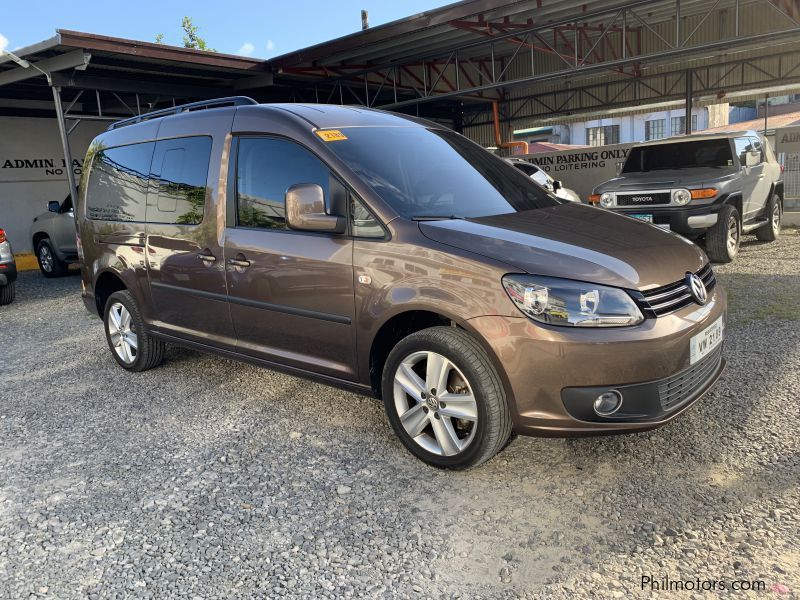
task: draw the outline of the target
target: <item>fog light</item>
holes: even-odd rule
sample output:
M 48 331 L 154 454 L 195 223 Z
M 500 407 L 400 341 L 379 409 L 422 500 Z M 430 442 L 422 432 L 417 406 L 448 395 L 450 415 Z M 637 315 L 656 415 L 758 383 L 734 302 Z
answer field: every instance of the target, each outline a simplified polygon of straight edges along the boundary
M 594 402 L 593 409 L 600 416 L 610 416 L 619 410 L 622 405 L 622 396 L 617 390 L 610 390 L 598 396 Z

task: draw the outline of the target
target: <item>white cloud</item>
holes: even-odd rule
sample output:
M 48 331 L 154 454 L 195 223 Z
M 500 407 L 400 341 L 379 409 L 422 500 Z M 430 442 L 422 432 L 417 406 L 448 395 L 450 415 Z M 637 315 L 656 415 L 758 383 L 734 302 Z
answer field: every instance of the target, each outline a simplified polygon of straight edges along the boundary
M 267 49 L 268 51 L 272 51 L 275 47 L 274 43 L 271 39 L 267 41 Z
M 255 49 L 255 45 L 250 42 L 246 42 L 239 48 L 238 54 L 246 56 L 251 56 Z
M 9 41 L 1 32 L 0 35 L 0 51 L 1 51 L 5 50 L 8 45 Z

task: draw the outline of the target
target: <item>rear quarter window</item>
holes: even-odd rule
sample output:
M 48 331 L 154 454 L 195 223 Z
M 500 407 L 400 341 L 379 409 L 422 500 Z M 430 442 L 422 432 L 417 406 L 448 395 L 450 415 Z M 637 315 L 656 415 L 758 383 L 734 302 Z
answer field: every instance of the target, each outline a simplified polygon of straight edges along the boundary
M 98 148 L 95 152 L 88 181 L 86 201 L 86 215 L 89 219 L 107 221 L 145 221 L 148 186 L 150 166 L 155 144 L 151 142 L 108 148 Z
M 157 142 L 152 163 L 152 184 L 147 204 L 146 219 L 148 223 L 194 225 L 202 222 L 208 189 L 207 181 L 212 144 L 211 137 L 198 137 L 171 139 Z

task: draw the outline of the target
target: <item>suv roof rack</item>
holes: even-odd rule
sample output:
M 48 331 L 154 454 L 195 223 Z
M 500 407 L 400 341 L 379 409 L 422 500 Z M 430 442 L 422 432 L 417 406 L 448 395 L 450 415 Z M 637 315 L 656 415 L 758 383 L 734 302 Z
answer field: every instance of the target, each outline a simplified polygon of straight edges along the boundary
M 115 122 L 108 126 L 108 130 L 116 129 L 145 121 L 197 110 L 227 106 L 255 105 L 259 103 L 253 99 L 245 96 L 233 96 L 190 103 L 151 112 Z

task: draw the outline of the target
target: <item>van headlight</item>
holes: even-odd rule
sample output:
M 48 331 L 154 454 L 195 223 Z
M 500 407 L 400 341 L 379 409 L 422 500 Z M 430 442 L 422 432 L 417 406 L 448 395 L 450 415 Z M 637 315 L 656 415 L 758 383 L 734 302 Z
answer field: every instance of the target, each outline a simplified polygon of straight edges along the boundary
M 609 208 L 615 206 L 615 198 L 614 194 L 609 192 L 604 192 L 600 197 L 600 205 L 605 208 Z
M 622 289 L 557 278 L 519 274 L 503 276 L 503 285 L 510 298 L 522 313 L 537 322 L 561 326 L 592 327 L 607 327 L 630 326 L 641 323 L 645 318 L 631 297 Z

